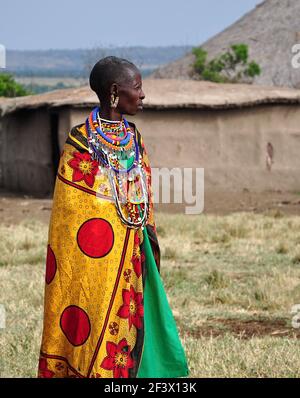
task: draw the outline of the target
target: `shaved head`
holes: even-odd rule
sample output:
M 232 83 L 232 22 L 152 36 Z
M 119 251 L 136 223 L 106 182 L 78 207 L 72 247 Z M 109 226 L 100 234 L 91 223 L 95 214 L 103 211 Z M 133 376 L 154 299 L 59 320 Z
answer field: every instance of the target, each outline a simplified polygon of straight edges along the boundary
M 120 84 L 124 84 L 129 80 L 133 78 L 136 73 L 139 72 L 138 68 L 132 63 L 126 59 L 120 58 L 113 56 L 109 56 L 99 60 L 94 66 L 91 71 L 89 80 L 91 89 L 97 94 L 99 100 L 107 98 L 110 94 L 110 88 L 113 83 Z

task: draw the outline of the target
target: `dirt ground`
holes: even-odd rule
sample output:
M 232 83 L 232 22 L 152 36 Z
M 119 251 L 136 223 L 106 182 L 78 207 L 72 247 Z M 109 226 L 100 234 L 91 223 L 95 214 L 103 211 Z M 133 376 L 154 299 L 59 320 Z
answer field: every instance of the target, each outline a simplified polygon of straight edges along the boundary
M 257 193 L 246 191 L 241 192 L 224 192 L 220 193 L 206 192 L 204 200 L 204 214 L 212 214 L 225 215 L 230 213 L 243 211 L 276 215 L 300 215 L 300 193 L 276 191 Z M 39 199 L 31 197 L 27 195 L 20 195 L 3 191 L 0 191 L 0 222 L 7 224 L 16 224 L 26 218 L 39 220 L 43 222 L 48 223 L 51 212 L 52 204 L 52 199 Z M 176 204 L 162 205 L 155 204 L 156 211 L 165 211 L 171 213 L 184 212 L 183 208 Z
M 186 332 L 186 334 L 197 338 L 201 337 L 213 337 L 222 336 L 226 333 L 230 333 L 242 339 L 249 339 L 253 337 L 261 337 L 266 336 L 295 338 L 300 339 L 300 329 L 292 329 L 288 324 L 289 320 L 281 319 L 267 320 L 269 319 L 249 320 L 244 321 L 236 319 L 221 319 L 215 318 L 210 321 L 207 321 L 203 326 Z

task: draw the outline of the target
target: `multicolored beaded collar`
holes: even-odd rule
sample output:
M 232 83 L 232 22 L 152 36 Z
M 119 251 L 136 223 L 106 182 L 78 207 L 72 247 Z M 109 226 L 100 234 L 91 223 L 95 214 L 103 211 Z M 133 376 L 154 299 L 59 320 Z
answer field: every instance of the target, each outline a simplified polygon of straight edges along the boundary
M 103 169 L 102 171 L 106 170 L 110 183 L 114 199 L 117 212 L 122 222 L 132 228 L 139 228 L 144 226 L 149 216 L 149 198 L 147 190 L 147 178 L 142 166 L 142 159 L 135 136 L 132 132 L 124 116 L 121 121 L 111 121 L 100 119 L 100 107 L 95 107 L 86 120 L 86 127 L 88 135 L 89 152 L 91 153 L 92 159 L 96 160 L 102 165 Z M 125 215 L 122 207 L 126 207 L 127 215 Z
M 92 158 L 98 160 L 105 167 L 113 169 L 117 173 L 123 172 L 127 173 L 139 164 L 139 151 L 135 136 L 131 131 L 127 121 L 123 116 L 122 121 L 124 124 L 124 137 L 115 137 L 115 132 L 114 131 L 110 134 L 105 134 L 101 128 L 101 120 L 99 114 L 100 108 L 96 107 L 90 114 L 86 121 L 86 127 L 88 134 L 89 151 L 92 155 Z

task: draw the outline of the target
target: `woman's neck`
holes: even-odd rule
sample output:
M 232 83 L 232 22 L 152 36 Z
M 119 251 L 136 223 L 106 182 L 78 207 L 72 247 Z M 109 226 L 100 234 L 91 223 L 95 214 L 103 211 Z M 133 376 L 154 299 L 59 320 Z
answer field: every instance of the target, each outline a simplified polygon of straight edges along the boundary
M 122 114 L 113 108 L 107 107 L 100 107 L 100 111 L 99 114 L 100 118 L 102 118 L 111 121 L 121 121 L 122 119 Z

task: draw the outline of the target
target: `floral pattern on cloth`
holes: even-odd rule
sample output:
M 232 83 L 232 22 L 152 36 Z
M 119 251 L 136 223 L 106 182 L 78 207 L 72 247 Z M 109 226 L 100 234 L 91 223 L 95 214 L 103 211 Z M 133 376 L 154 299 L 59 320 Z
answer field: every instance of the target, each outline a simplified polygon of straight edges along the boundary
M 91 189 L 93 186 L 95 181 L 95 177 L 98 171 L 99 164 L 96 160 L 92 160 L 91 155 L 88 153 L 73 152 L 73 158 L 68 161 L 68 165 L 73 169 L 72 182 L 79 182 L 83 180 Z
M 123 338 L 117 345 L 112 342 L 107 342 L 106 348 L 108 356 L 102 361 L 101 367 L 106 370 L 113 370 L 113 378 L 128 378 L 128 370 L 134 367 L 134 361 L 131 357 L 131 348 L 128 344 L 126 338 Z
M 136 231 L 134 236 L 134 240 L 133 255 L 131 261 L 133 265 L 134 270 L 138 278 L 141 276 L 142 272 L 142 264 L 144 260 L 144 253 L 141 253 L 140 248 L 140 240 L 138 232 Z
M 97 373 L 96 374 L 91 376 L 91 378 L 101 378 L 102 377 L 101 374 Z
M 123 305 L 119 309 L 117 315 L 122 318 L 128 319 L 129 325 L 129 331 L 133 325 L 138 329 L 142 328 L 143 324 L 142 320 L 144 315 L 143 298 L 142 293 L 136 292 L 132 285 L 129 290 L 123 289 L 122 295 L 123 299 Z

